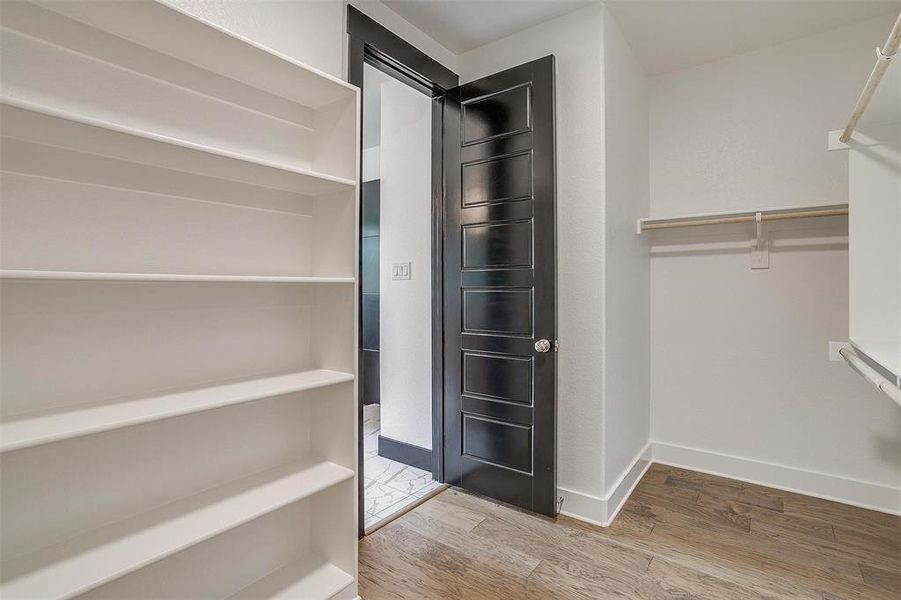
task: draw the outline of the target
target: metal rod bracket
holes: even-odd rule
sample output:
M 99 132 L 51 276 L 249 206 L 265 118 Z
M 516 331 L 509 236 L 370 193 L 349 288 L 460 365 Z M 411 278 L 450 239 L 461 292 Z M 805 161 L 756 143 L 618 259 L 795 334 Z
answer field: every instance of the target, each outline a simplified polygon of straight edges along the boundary
M 877 47 L 876 50 L 877 61 L 884 62 L 888 62 L 896 55 L 897 51 L 893 52 L 890 54 L 884 54 L 881 48 Z
M 751 269 L 769 269 L 768 239 L 763 230 L 763 216 L 761 211 L 755 212 L 756 236 L 756 242 L 752 249 L 751 256 Z

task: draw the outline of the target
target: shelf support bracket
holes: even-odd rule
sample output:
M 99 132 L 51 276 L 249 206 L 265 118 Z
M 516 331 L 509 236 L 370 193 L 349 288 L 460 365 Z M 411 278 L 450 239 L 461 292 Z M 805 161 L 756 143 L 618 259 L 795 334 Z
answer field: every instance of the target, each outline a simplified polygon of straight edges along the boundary
M 756 241 L 751 252 L 751 269 L 769 269 L 769 242 L 768 237 L 763 230 L 762 213 L 758 211 L 755 215 L 756 233 Z

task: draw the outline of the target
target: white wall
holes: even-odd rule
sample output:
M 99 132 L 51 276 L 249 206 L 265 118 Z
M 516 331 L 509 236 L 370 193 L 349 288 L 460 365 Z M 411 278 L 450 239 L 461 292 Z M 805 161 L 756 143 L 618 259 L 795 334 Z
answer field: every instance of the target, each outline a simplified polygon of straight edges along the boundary
M 601 374 L 604 368 L 603 357 L 604 322 L 602 317 L 604 242 L 604 141 L 602 79 L 602 48 L 603 14 L 601 5 L 593 5 L 460 55 L 459 62 L 461 81 L 466 82 L 553 53 L 556 57 L 557 230 L 558 334 L 560 345 L 558 357 L 558 485 L 565 497 L 564 511 L 581 500 L 601 497 L 604 493 L 601 458 L 603 449 Z
M 225 0 L 163 0 L 169 4 L 255 41 L 322 71 L 340 78 L 345 71 L 346 53 L 344 18 L 345 8 L 342 2 L 337 0 L 305 0 L 301 2 L 292 2 L 281 0 L 255 0 L 251 2 L 240 2 Z
M 623 478 L 630 477 L 621 493 L 625 493 L 647 462 L 635 459 L 648 447 L 650 432 L 650 400 L 649 257 L 647 240 L 635 234 L 635 222 L 649 211 L 648 151 L 649 119 L 648 81 L 644 71 L 622 34 L 613 16 L 608 11 L 604 19 L 604 46 L 605 178 L 605 279 L 604 394 L 604 484 L 605 498 L 615 493 L 617 485 Z
M 749 269 L 749 227 L 703 228 L 653 236 L 651 267 L 651 430 L 656 458 L 844 500 L 901 510 L 901 410 L 842 363 L 827 361 L 827 341 L 848 339 L 848 278 L 847 223 L 845 219 L 821 219 L 770 226 L 773 238 L 769 270 Z M 826 131 L 842 127 L 873 62 L 873 48 L 882 42 L 892 23 L 889 16 L 654 78 L 651 89 L 651 216 L 772 206 L 847 202 L 848 175 L 845 155 L 826 152 Z
M 431 214 L 431 99 L 397 80 L 388 80 L 381 84 L 380 209 L 380 370 L 381 436 L 431 449 Z M 412 262 L 410 280 L 392 280 L 392 262 Z
M 372 147 L 363 149 L 362 156 L 362 169 L 361 176 L 363 182 L 376 180 L 380 178 L 380 150 L 379 146 Z
M 457 56 L 377 0 L 260 0 L 246 1 L 222 0 L 162 0 L 168 3 L 262 44 L 337 77 L 343 77 L 346 71 L 346 34 L 345 17 L 347 4 L 352 5 L 456 73 Z

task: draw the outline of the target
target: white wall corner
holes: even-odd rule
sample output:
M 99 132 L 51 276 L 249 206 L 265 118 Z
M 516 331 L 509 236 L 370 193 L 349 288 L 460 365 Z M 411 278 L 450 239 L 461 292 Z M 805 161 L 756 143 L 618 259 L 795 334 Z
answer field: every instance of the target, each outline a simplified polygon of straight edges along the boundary
M 725 477 L 774 488 L 896 515 L 901 515 L 901 488 L 893 487 L 786 466 L 732 456 L 719 453 L 658 442 L 653 442 L 652 447 L 652 462 Z
M 559 487 L 557 492 L 563 499 L 561 514 L 582 521 L 604 527 L 610 526 L 622 507 L 652 463 L 652 447 L 650 441 L 635 458 L 630 465 L 619 477 L 606 495 L 602 497 L 571 489 Z

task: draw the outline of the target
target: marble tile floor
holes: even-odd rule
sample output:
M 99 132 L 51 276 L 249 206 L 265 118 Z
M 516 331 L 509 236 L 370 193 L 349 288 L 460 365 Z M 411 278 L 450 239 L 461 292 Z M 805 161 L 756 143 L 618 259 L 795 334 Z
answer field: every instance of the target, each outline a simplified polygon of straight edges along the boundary
M 365 517 L 364 527 L 368 529 L 405 506 L 412 503 L 441 485 L 431 479 L 431 473 L 378 455 L 378 438 L 380 430 L 380 422 L 379 405 L 369 405 L 364 407 L 363 437 L 364 453 L 363 475 L 364 479 Z

